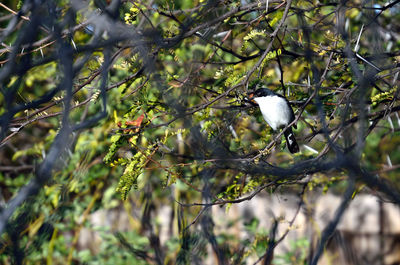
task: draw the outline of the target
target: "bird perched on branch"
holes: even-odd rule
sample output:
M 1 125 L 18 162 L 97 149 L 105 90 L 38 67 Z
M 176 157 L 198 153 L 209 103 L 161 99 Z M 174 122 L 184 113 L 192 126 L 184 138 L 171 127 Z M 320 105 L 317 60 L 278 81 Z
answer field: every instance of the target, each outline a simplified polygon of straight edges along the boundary
M 279 129 L 287 127 L 295 118 L 293 110 L 290 105 L 289 101 L 283 96 L 274 92 L 269 89 L 265 88 L 261 88 L 256 90 L 252 95 L 251 93 L 249 99 L 253 102 L 258 105 L 265 121 L 269 124 L 271 128 L 275 131 Z M 291 153 L 295 153 L 299 152 L 299 147 L 294 136 L 291 126 L 284 131 L 284 134 L 288 148 Z M 294 129 L 298 126 L 293 125 Z

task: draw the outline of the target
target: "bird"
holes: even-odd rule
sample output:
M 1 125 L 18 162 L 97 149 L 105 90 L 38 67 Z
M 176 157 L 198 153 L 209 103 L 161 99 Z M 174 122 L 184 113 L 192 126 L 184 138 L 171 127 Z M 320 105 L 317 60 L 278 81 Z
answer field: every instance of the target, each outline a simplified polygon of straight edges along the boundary
M 249 95 L 249 100 L 257 105 L 258 105 L 264 119 L 274 131 L 287 127 L 295 118 L 293 110 L 288 100 L 283 96 L 267 88 L 259 88 L 253 93 Z M 295 138 L 292 128 L 293 126 L 296 130 L 297 128 L 296 124 L 288 128 L 284 131 L 284 135 L 286 139 L 288 149 L 291 153 L 295 153 L 299 152 L 299 147 Z

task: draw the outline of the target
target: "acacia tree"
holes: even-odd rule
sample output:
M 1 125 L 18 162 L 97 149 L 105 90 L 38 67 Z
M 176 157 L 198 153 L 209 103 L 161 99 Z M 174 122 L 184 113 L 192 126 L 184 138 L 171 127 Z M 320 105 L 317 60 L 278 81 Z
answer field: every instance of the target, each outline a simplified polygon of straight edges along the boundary
M 77 238 L 91 211 L 112 205 L 116 194 L 144 209 L 134 238 L 148 237 L 145 245 L 131 244 L 121 232 L 114 237 L 124 248 L 117 250 L 133 255 L 138 263 L 198 263 L 205 258 L 204 246 L 210 244 L 220 264 L 245 263 L 245 255 L 256 242 L 230 244 L 216 239 L 210 208 L 216 205 L 228 205 L 250 200 L 266 189 L 290 187 L 304 195 L 316 176 L 324 176 L 317 184 L 328 187 L 336 183 L 344 183 L 343 200 L 334 217 L 323 231 L 317 245 L 310 252 L 308 263 L 315 265 L 353 196 L 362 189 L 366 192 L 373 191 L 396 204 L 400 203 L 396 173 L 400 160 L 398 149 L 400 119 L 398 115 L 399 36 L 396 31 L 399 26 L 398 1 L 377 3 L 348 1 L 323 3 L 308 1 L 116 1 L 19 1 L 18 6 L 2 3 L 1 60 L 0 79 L 1 89 L 0 132 L 1 184 L 3 204 L 0 215 L 3 261 L 8 262 L 7 255 L 18 264 L 26 260 L 39 264 L 47 257 L 39 250 L 48 249 L 47 259 L 57 252 L 61 257 L 58 262 L 84 262 L 75 250 Z M 257 109 L 246 102 L 246 95 L 259 86 L 265 86 L 287 96 L 295 110 L 296 134 L 301 147 L 301 153 L 290 155 L 284 147 L 283 131 L 274 133 L 265 123 Z M 161 244 L 151 216 L 154 209 L 168 203 L 177 211 L 170 219 L 178 224 L 178 234 L 171 236 L 180 243 L 168 248 Z M 284 239 L 275 237 L 276 224 L 264 240 L 265 248 L 258 260 L 270 265 L 275 247 Z M 67 231 L 75 232 L 70 242 L 62 236 Z M 236 249 L 243 250 L 234 256 Z

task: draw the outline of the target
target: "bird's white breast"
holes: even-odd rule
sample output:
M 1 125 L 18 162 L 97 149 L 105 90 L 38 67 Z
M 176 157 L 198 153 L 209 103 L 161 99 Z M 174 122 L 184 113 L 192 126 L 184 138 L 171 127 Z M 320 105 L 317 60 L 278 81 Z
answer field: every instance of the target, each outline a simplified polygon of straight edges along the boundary
M 278 96 L 268 96 L 264 97 L 257 97 L 253 99 L 256 101 L 265 120 L 271 127 L 274 130 L 287 126 L 291 121 L 291 112 L 290 107 L 286 101 L 282 98 Z

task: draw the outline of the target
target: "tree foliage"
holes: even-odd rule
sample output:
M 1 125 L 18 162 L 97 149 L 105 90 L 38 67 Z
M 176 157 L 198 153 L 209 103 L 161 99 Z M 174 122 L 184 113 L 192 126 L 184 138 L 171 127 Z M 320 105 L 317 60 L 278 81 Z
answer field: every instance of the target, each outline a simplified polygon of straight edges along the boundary
M 248 229 L 254 237 L 248 241 L 215 231 L 211 208 L 217 205 L 225 207 L 251 199 L 264 191 L 275 192 L 279 189 L 305 196 L 318 186 L 342 194 L 343 200 L 335 217 L 324 230 L 312 255 L 300 254 L 306 264 L 317 264 L 323 249 L 350 201 L 360 192 L 374 192 L 396 204 L 400 203 L 398 175 L 400 162 L 398 100 L 400 1 L 343 1 L 333 2 L 277 0 L 257 1 L 132 1 L 58 1 L 22 0 L 17 3 L 11 0 L 1 4 L 0 61 L 0 171 L 2 208 L 0 214 L 0 260 L 4 263 L 27 264 L 104 263 L 123 264 L 128 257 L 138 264 L 200 264 L 207 258 L 206 245 L 210 245 L 220 264 L 242 264 L 252 255 L 270 265 L 275 247 L 282 239 L 277 238 L 274 226 L 267 232 L 258 231 L 258 224 L 248 224 Z M 247 102 L 248 93 L 261 85 L 287 96 L 295 111 L 296 134 L 302 152 L 292 155 L 286 150 L 282 131 L 274 133 L 264 121 L 257 108 Z M 132 230 L 122 233 L 100 231 L 106 240 L 97 255 L 77 248 L 80 230 L 89 224 L 89 214 L 99 209 L 111 209 L 120 204 L 142 210 L 140 220 L 132 220 Z M 170 205 L 174 213 L 170 220 L 177 228 L 166 242 L 161 242 L 152 215 L 164 205 Z M 300 247 L 308 248 L 307 242 L 299 241 Z

